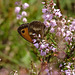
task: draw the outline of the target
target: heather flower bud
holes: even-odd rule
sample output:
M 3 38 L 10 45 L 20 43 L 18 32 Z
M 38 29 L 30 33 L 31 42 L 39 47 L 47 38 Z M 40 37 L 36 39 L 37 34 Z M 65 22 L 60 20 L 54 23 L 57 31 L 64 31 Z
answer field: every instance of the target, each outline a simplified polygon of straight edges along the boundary
M 37 42 L 36 41 L 36 39 L 33 39 L 33 43 Z
M 43 10 L 42 8 L 42 13 L 46 13 L 47 9 L 45 7 Z
M 28 8 L 29 6 L 29 4 L 27 3 L 25 3 L 22 5 L 24 9 Z
M 24 11 L 22 11 L 22 16 L 27 16 L 27 13 Z
M 51 34 L 52 33 L 54 32 L 54 28 L 52 27 L 50 30 Z
M 36 43 L 33 45 L 37 48 L 40 46 L 38 45 L 40 44 Z
M 52 50 L 54 52 L 56 52 L 56 48 L 53 47 Z
M 62 67 L 64 65 L 60 64 L 59 67 Z
M 46 53 L 49 53 L 49 49 L 46 49 Z
M 45 2 L 42 2 L 42 4 L 45 4 Z
M 25 18 L 23 18 L 23 22 L 27 22 L 27 19 Z
M 55 20 L 51 20 L 50 24 L 52 28 L 53 27 L 57 25 Z
M 41 50 L 41 56 L 45 56 L 46 54 L 47 53 Z
M 20 11 L 20 7 L 15 7 L 15 13 L 19 13 Z
M 75 18 L 72 22 L 72 26 L 73 24 L 75 27 Z
M 68 36 L 72 34 L 71 31 L 66 31 L 66 36 Z
M 20 20 L 22 16 L 18 14 L 17 17 L 18 20 Z
M 62 15 L 60 12 L 57 12 L 54 14 L 60 18 Z
M 50 27 L 50 23 L 47 21 L 44 22 L 44 23 L 46 27 Z
M 40 48 L 43 49 L 45 48 L 45 45 L 43 44 L 41 44 Z

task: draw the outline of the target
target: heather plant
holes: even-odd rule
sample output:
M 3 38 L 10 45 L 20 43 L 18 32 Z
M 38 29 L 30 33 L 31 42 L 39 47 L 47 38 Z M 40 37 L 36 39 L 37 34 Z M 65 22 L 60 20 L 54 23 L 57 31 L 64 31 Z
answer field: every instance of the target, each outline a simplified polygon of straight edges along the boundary
M 46 31 L 44 39 L 40 40 L 39 43 L 36 43 L 37 39 L 41 37 L 40 34 L 38 35 L 35 34 L 36 39 L 33 39 L 33 46 L 32 44 L 33 53 L 35 53 L 38 58 L 39 61 L 40 59 L 41 66 L 39 63 L 36 67 L 34 63 L 35 62 L 32 62 L 30 71 L 30 75 L 75 75 L 75 61 L 74 63 L 75 59 L 75 19 L 74 19 L 71 17 L 68 18 L 62 14 L 60 9 L 57 9 L 55 8 L 56 4 L 52 1 L 54 0 L 50 0 L 48 1 L 42 2 L 43 6 L 42 10 L 42 14 L 41 18 L 42 17 L 44 21 L 42 22 L 44 23 L 46 27 Z M 22 2 L 18 3 L 20 4 L 16 3 L 17 7 L 15 7 L 15 12 L 18 20 L 23 21 L 23 23 L 26 23 L 27 21 L 26 16 L 27 18 L 27 12 L 25 11 L 29 6 L 29 4 L 27 3 L 22 4 Z M 37 67 L 40 66 L 39 68 Z

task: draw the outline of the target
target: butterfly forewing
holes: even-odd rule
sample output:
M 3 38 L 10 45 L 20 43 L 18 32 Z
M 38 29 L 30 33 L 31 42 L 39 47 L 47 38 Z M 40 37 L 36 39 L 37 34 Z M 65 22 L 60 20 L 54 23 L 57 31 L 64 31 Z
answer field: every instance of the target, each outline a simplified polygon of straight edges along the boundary
M 25 39 L 30 42 L 32 42 L 32 39 L 29 34 L 28 29 L 29 23 L 25 23 L 27 24 L 22 24 L 18 29 L 18 33 Z

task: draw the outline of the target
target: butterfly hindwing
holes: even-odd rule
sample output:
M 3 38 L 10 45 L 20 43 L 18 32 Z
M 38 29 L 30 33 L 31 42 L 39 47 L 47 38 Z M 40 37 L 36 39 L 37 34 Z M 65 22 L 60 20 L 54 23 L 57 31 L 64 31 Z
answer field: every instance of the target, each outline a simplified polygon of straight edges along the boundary
M 33 39 L 34 39 L 33 35 L 36 34 L 38 36 L 40 33 L 42 39 L 44 36 L 45 27 L 44 23 L 43 23 L 39 21 L 34 21 L 30 23 L 28 28 L 29 34 L 32 38 Z

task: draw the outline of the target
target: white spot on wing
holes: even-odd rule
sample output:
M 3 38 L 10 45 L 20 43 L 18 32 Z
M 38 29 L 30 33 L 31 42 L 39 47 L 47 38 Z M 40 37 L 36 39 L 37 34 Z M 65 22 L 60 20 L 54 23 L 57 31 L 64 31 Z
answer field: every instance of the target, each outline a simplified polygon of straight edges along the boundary
M 35 28 L 34 26 L 33 30 L 36 31 L 42 30 L 39 28 Z

